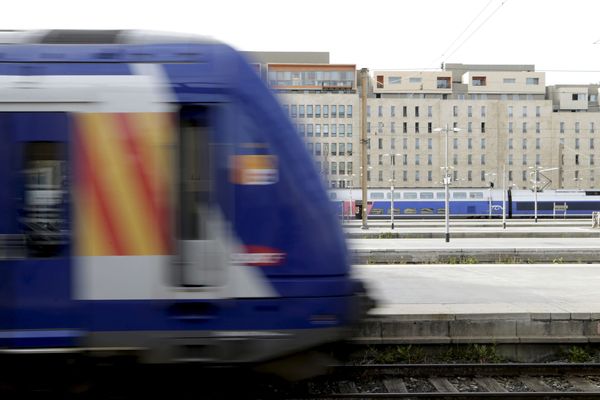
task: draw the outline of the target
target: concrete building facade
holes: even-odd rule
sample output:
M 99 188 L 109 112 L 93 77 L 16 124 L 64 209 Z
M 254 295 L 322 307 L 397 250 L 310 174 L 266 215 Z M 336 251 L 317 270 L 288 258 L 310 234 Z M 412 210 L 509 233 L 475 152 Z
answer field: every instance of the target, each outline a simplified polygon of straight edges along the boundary
M 534 65 L 486 65 L 446 64 L 440 71 L 371 71 L 367 91 L 367 179 L 369 187 L 437 187 L 441 185 L 446 159 L 446 128 L 448 128 L 448 164 L 454 187 L 501 187 L 503 170 L 509 187 L 532 188 L 536 167 L 540 172 L 538 186 L 556 189 L 594 189 L 599 178 L 595 151 L 600 142 L 600 110 L 598 106 L 598 85 L 567 85 L 545 86 L 545 73 L 535 71 Z M 324 63 L 299 63 L 297 57 L 291 62 L 262 60 L 263 75 L 271 87 L 278 92 L 284 108 L 304 139 L 328 187 L 358 187 L 360 183 L 360 110 L 362 89 L 355 66 Z

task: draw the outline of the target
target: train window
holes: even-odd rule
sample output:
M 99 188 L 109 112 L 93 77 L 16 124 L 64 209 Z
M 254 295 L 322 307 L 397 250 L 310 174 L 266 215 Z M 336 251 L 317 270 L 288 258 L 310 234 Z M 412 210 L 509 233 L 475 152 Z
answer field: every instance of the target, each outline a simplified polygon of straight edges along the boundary
M 445 214 L 445 208 L 438 208 L 437 210 L 437 214 Z
M 453 194 L 453 198 L 456 199 L 466 199 L 467 197 L 467 193 L 465 192 L 454 192 Z
M 469 195 L 470 198 L 473 199 L 483 199 L 483 192 L 470 192 Z
M 433 192 L 421 192 L 420 194 L 420 198 L 423 199 L 433 199 Z
M 383 215 L 383 209 L 379 208 L 372 208 L 370 212 L 371 215 Z
M 395 192 L 394 195 L 394 199 L 399 199 L 403 198 L 400 196 L 403 195 L 399 192 Z
M 404 199 L 417 199 L 417 193 L 415 192 L 408 192 L 404 193 Z
M 384 199 L 384 193 L 382 192 L 372 192 L 371 191 L 370 196 L 371 199 L 380 200 Z
M 436 198 L 439 199 L 445 199 L 445 192 L 437 192 L 436 194 Z
M 420 211 L 421 214 L 431 214 L 433 213 L 433 209 L 431 208 L 421 208 Z
M 23 171 L 25 184 L 23 215 L 21 220 L 29 253 L 34 257 L 44 257 L 56 255 L 68 240 L 66 213 L 66 145 L 61 142 L 27 142 L 25 146 Z
M 404 211 L 405 214 L 416 214 L 416 209 L 414 208 L 405 208 Z

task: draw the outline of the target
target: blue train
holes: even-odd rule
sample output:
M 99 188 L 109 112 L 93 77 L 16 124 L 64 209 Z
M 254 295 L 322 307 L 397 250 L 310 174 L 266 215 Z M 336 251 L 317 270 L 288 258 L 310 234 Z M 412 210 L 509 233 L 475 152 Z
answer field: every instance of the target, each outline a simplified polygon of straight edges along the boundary
M 3 138 L 0 148 L 0 311 L 0 354 L 33 354 L 128 352 L 143 362 L 156 363 L 184 361 L 239 363 L 264 361 L 344 338 L 370 305 L 361 282 L 352 278 L 344 236 L 313 162 L 277 101 L 252 67 L 235 51 L 226 45 L 200 37 L 130 31 L 33 31 L 0 33 L 0 125 Z
M 539 191 L 536 196 L 532 190 L 509 190 L 505 192 L 499 189 L 481 188 L 451 188 L 449 192 L 449 216 L 456 218 L 482 218 L 486 217 L 499 218 L 503 217 L 503 205 L 505 201 L 507 218 L 533 218 L 537 202 L 537 216 L 547 218 L 590 217 L 592 212 L 600 211 L 600 191 L 582 190 L 549 190 Z M 415 189 L 403 188 L 394 190 L 394 216 L 398 218 L 445 218 L 445 193 L 443 188 L 423 188 Z M 362 218 L 363 207 L 362 202 L 362 193 L 360 189 L 333 189 L 328 192 L 335 206 L 337 216 L 349 218 Z M 367 213 L 369 218 L 391 218 L 391 189 L 368 189 Z

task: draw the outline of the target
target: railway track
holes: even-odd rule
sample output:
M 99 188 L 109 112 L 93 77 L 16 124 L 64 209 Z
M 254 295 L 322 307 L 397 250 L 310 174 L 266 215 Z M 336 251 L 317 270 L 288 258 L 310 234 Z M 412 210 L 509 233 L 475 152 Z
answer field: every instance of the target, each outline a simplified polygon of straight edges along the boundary
M 445 398 L 458 399 L 485 398 L 590 399 L 600 399 L 600 364 L 426 364 L 370 365 L 336 366 L 328 377 L 308 382 L 306 395 L 298 398 L 357 398 L 361 399 L 380 398 L 425 398 L 440 399 Z

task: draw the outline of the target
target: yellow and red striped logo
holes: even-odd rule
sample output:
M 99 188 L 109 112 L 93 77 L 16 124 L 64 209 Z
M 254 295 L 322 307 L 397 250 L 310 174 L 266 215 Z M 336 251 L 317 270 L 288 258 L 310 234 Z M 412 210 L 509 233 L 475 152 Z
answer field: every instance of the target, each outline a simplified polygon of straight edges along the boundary
M 169 254 L 171 246 L 171 225 L 169 209 L 172 166 L 169 153 L 174 138 L 172 113 L 85 113 L 75 115 L 75 144 L 74 149 L 76 169 L 75 176 L 75 221 L 77 254 L 88 256 L 115 255 L 148 255 Z

